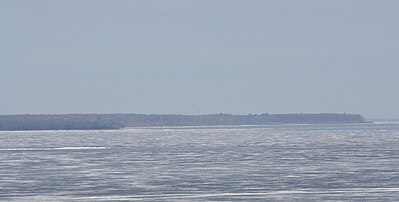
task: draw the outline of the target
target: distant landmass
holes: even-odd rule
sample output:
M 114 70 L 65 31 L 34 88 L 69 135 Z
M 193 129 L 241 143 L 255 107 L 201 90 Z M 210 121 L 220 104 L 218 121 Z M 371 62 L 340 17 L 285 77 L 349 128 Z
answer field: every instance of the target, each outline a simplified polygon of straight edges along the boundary
M 200 115 L 148 114 L 70 114 L 47 115 L 43 114 L 39 115 L 0 115 L 0 130 L 89 130 L 112 129 L 118 129 L 132 127 L 151 127 L 174 126 L 207 126 L 230 125 L 257 125 L 280 124 L 323 124 L 346 123 L 366 123 L 365 118 L 358 114 L 335 114 L 331 113 L 313 114 L 258 114 L 240 115 L 224 114 L 219 114 Z

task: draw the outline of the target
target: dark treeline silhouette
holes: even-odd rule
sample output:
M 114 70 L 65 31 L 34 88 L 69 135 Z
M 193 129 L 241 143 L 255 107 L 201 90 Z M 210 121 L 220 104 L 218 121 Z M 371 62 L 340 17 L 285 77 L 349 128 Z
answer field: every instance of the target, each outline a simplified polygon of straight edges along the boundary
M 278 124 L 317 124 L 340 123 L 364 123 L 365 119 L 361 115 L 355 114 L 337 114 L 325 113 L 323 114 L 277 114 L 243 115 L 221 114 L 199 115 L 160 115 L 130 114 L 70 114 L 48 115 L 0 115 L 0 130 L 76 130 L 117 129 L 129 127 L 145 127 L 168 126 L 205 126 L 228 125 L 255 125 Z

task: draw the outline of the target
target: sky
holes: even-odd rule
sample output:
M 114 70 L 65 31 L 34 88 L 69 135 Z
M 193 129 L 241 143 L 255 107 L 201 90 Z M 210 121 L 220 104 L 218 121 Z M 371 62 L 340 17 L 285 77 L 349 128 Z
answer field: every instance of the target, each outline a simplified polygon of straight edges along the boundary
M 0 5 L 0 114 L 108 113 L 197 114 L 222 113 L 242 114 L 275 113 L 359 113 L 368 118 L 399 118 L 399 0 L 365 0 L 269 0 L 194 0 L 45 0 L 1 0 Z

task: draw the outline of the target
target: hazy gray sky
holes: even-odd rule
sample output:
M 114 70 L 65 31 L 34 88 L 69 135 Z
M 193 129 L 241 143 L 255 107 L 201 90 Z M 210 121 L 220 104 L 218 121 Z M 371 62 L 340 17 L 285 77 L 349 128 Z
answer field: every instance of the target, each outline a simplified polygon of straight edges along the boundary
M 0 5 L 0 114 L 51 113 L 169 113 L 200 114 L 221 112 L 238 114 L 257 113 L 292 113 L 335 112 L 360 113 L 370 118 L 399 118 L 399 0 L 374 1 L 360 0 L 301 1 L 227 0 L 161 0 L 157 1 L 147 0 L 93 0 L 35 1 L 1 0 Z

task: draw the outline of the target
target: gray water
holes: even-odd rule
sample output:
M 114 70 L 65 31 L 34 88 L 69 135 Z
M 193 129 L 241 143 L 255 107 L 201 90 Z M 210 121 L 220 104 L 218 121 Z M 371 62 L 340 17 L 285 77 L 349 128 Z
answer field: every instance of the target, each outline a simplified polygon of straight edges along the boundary
M 363 200 L 399 201 L 399 124 L 351 124 L 349 125 L 296 125 L 245 127 L 128 129 L 112 131 L 46 131 L 0 132 L 0 200 L 5 201 L 113 201 L 133 200 L 148 201 L 278 201 Z

